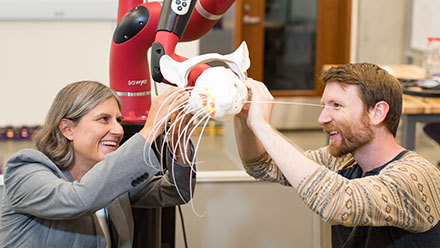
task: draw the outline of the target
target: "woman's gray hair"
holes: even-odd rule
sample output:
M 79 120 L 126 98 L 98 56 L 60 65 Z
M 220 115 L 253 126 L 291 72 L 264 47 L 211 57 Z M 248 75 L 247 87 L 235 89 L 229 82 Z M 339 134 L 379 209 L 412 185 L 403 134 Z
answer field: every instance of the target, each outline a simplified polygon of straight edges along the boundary
M 33 139 L 35 143 L 36 148 L 47 156 L 61 169 L 67 169 L 73 161 L 73 148 L 70 141 L 64 137 L 59 127 L 59 123 L 63 119 L 71 120 L 76 125 L 81 118 L 102 102 L 111 97 L 115 98 L 118 104 L 120 111 L 122 107 L 120 99 L 116 93 L 109 87 L 101 83 L 94 81 L 80 81 L 78 82 L 70 83 L 58 92 L 46 117 L 45 123 L 40 127 Z

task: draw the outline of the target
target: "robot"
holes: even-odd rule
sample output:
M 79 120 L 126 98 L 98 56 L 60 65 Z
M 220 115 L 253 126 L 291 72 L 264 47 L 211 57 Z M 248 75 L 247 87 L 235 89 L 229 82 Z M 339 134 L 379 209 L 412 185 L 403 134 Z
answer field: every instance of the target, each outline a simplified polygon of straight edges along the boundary
M 188 59 L 175 53 L 175 49 L 178 42 L 191 41 L 199 38 L 209 31 L 236 0 L 165 0 L 162 4 L 158 2 L 151 2 L 143 3 L 143 0 L 119 0 L 117 24 L 112 41 L 110 55 L 110 85 L 119 95 L 123 103 L 122 113 L 124 117 L 124 123 L 141 123 L 145 122 L 151 103 L 150 89 L 151 91 L 150 74 L 154 81 L 171 84 L 164 79 L 161 73 L 159 63 L 161 57 L 166 54 L 178 62 Z M 197 77 L 209 66 L 204 63 L 193 68 L 188 76 L 188 85 L 193 85 Z M 151 47 L 151 65 L 149 65 L 147 52 Z

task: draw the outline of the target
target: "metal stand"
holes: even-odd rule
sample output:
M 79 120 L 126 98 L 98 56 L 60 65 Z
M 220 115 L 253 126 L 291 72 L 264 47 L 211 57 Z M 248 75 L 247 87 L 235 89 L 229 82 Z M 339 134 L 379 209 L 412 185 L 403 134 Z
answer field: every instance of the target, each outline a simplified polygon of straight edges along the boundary
M 402 146 L 409 150 L 415 150 L 416 128 L 416 123 L 419 122 L 439 122 L 440 120 L 440 114 L 402 114 L 402 136 L 401 138 Z
M 134 223 L 134 235 L 133 248 L 175 248 L 175 216 L 176 214 L 175 207 L 167 207 L 165 208 L 132 208 Z M 145 124 L 123 124 L 124 133 L 124 137 L 121 144 L 142 129 Z

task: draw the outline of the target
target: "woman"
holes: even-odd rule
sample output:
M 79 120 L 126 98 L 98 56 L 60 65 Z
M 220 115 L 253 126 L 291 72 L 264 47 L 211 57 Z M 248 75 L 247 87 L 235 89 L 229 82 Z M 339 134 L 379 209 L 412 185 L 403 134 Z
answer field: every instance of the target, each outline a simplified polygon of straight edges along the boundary
M 169 108 L 174 108 L 188 98 L 177 93 L 178 89 L 171 87 L 155 98 L 149 112 L 149 116 L 142 130 L 118 147 L 123 135 L 121 105 L 119 98 L 112 89 L 100 83 L 91 81 L 82 81 L 67 85 L 57 94 L 43 126 L 34 138 L 37 150 L 25 149 L 13 155 L 6 165 L 4 197 L 2 207 L 0 234 L 0 247 L 131 247 L 133 240 L 133 221 L 131 207 L 160 207 L 177 205 L 190 200 L 192 169 L 187 165 L 173 164 L 174 182 L 169 171 L 162 176 L 155 176 L 160 165 L 150 146 L 163 130 L 155 130 L 153 120 L 155 116 L 159 118 L 166 116 Z M 104 210 L 102 215 L 95 213 L 99 210 Z

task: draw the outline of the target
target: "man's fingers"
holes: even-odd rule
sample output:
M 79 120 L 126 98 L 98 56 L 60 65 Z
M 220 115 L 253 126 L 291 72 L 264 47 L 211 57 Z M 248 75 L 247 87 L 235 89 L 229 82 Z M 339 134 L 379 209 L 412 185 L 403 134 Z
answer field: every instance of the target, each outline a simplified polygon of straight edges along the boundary
M 249 80 L 244 80 L 242 81 L 248 89 L 248 99 L 252 101 L 252 100 L 257 101 L 273 101 L 273 97 L 270 93 L 270 92 L 264 83 L 251 79 L 247 79 Z

